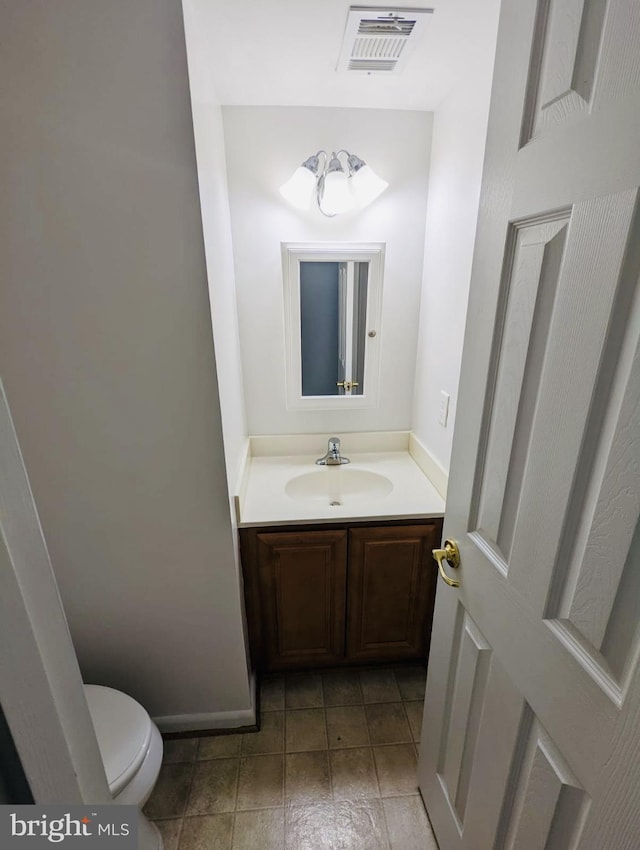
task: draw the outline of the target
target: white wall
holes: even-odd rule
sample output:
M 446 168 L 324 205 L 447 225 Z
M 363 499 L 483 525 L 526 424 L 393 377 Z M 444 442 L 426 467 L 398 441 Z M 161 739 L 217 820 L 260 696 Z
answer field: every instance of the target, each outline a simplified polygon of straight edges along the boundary
M 222 114 L 209 66 L 210 45 L 204 40 L 200 6 L 192 0 L 183 0 L 192 113 L 193 117 L 203 234 L 206 258 L 214 344 L 216 358 L 222 425 L 230 494 L 235 492 L 248 441 L 242 376 L 233 255 Z
M 430 172 L 419 336 L 417 354 L 412 430 L 439 465 L 448 471 L 451 451 L 464 332 L 480 191 L 499 8 L 499 0 L 492 0 L 486 6 L 483 28 L 476 33 L 475 60 L 470 60 L 468 71 L 435 112 Z M 441 389 L 451 395 L 448 425 L 445 429 L 437 422 Z
M 243 711 L 251 705 L 234 538 L 230 517 L 221 419 L 205 267 L 181 9 L 173 0 L 86 4 L 85 0 L 36 0 L 0 7 L 0 81 L 0 121 L 3 127 L 3 154 L 0 160 L 0 367 L 84 678 L 128 690 L 157 716 Z M 222 222 L 220 241 L 224 281 L 229 281 L 229 261 Z
M 211 321 L 218 379 L 218 390 L 227 477 L 229 508 L 232 526 L 233 550 L 241 598 L 244 594 L 234 494 L 238 492 L 248 450 L 248 438 L 243 387 L 227 176 L 222 114 L 210 69 L 209 57 L 210 45 L 203 36 L 202 7 L 191 0 L 182 0 L 189 73 L 189 82 L 196 154 L 202 224 L 207 270 Z M 242 604 L 242 622 L 248 667 L 250 663 L 246 616 Z
M 424 112 L 291 107 L 223 107 L 244 384 L 249 434 L 275 434 L 406 429 L 410 427 L 423 253 L 432 115 Z M 380 341 L 382 358 L 381 404 L 376 408 L 338 412 L 287 410 L 285 399 L 285 352 L 281 242 L 346 241 L 386 243 L 383 313 Z M 328 219 L 317 210 L 301 212 L 289 206 L 278 193 L 278 187 L 290 176 L 296 166 L 320 148 L 347 149 L 367 161 L 391 186 L 368 209 Z

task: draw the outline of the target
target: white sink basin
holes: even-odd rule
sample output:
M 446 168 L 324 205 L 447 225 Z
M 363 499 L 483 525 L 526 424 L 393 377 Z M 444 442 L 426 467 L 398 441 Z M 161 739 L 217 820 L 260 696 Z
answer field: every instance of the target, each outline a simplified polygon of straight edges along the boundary
M 383 475 L 369 471 L 350 468 L 346 466 L 328 466 L 321 469 L 308 472 L 290 479 L 285 486 L 285 492 L 291 499 L 316 502 L 337 506 L 365 500 L 382 498 L 390 494 L 393 489 L 393 485 L 390 479 Z

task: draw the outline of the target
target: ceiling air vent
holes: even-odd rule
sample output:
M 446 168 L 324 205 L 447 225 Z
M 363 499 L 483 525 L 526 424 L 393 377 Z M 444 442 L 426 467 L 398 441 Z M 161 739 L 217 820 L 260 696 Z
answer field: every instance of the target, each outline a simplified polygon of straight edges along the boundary
M 367 73 L 392 73 L 401 70 L 415 42 L 419 40 L 434 9 L 400 8 L 379 7 L 375 8 L 352 6 L 349 10 L 342 47 L 336 70 L 343 71 Z

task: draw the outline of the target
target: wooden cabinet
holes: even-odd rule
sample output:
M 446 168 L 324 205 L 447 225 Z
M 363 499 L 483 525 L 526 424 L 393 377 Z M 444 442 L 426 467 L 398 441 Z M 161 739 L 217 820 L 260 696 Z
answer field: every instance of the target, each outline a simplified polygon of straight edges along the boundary
M 433 519 L 404 524 L 346 525 L 297 529 L 241 529 L 240 533 L 247 614 L 252 658 L 255 666 L 262 671 L 427 658 L 437 573 L 430 551 L 440 543 L 442 519 Z
M 426 658 L 431 628 L 437 571 L 430 551 L 439 545 L 439 534 L 435 524 L 394 527 L 366 528 L 352 529 L 349 534 L 347 641 L 346 654 L 350 660 L 363 662 L 417 658 Z
M 257 535 L 257 552 L 258 580 L 262 605 L 263 630 L 266 656 L 273 667 L 326 665 L 339 663 L 344 654 L 347 531 L 310 531 L 298 533 L 261 533 Z

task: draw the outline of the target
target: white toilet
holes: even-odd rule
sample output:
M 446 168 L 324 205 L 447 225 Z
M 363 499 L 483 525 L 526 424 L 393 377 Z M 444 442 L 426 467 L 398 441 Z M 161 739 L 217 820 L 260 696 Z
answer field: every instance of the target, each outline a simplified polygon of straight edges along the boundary
M 108 687 L 93 685 L 85 685 L 86 696 L 104 766 L 109 788 L 115 803 L 143 807 L 150 795 L 159 774 L 163 752 L 163 743 L 159 731 L 143 707 L 128 695 Z

